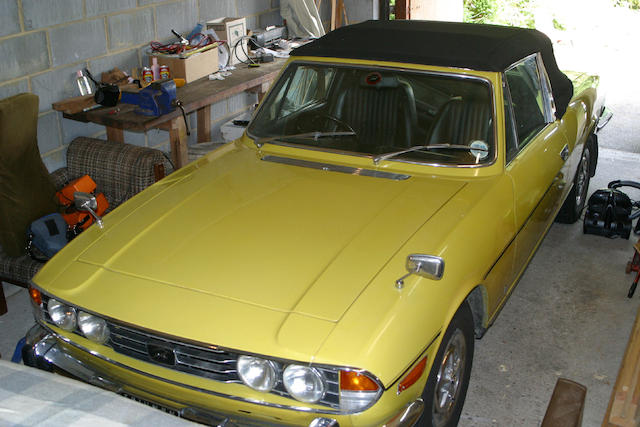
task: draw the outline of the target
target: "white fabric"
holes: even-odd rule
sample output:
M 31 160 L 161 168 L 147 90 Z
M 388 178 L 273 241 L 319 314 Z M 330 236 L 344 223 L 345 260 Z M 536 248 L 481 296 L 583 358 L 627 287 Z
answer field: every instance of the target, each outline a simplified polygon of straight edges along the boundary
M 290 38 L 296 37 L 303 38 L 317 38 L 323 36 L 325 33 L 319 13 L 314 0 L 280 0 L 280 13 L 283 19 L 287 21 L 288 32 Z

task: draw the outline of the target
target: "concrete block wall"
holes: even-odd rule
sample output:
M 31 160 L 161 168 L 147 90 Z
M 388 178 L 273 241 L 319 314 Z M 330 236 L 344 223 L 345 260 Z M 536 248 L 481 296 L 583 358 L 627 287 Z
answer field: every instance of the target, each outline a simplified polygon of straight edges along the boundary
M 77 136 L 91 136 L 105 138 L 104 127 L 63 119 L 62 114 L 51 109 L 51 103 L 79 94 L 75 81 L 75 72 L 86 67 L 96 76 L 115 67 L 128 71 L 149 63 L 145 51 L 151 40 L 167 41 L 172 38 L 170 29 L 187 34 L 196 23 L 224 16 L 246 16 L 248 29 L 263 28 L 267 25 L 282 24 L 279 12 L 279 0 L 0 0 L 0 72 L 0 99 L 23 92 L 32 92 L 39 96 L 38 144 L 44 161 L 50 171 L 65 165 L 66 147 Z M 256 94 L 239 94 L 212 107 L 213 140 L 220 140 L 219 126 L 257 102 Z M 145 134 L 125 133 L 126 142 L 168 150 L 168 132 L 153 130 Z M 195 118 L 191 114 L 190 122 L 195 126 Z M 191 137 L 195 143 L 195 128 Z

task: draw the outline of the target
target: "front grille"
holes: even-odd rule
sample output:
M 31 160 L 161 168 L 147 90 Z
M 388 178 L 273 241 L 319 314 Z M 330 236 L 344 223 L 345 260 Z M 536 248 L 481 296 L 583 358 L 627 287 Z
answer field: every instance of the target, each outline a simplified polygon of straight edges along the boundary
M 183 372 L 196 375 L 217 381 L 230 383 L 241 382 L 236 369 L 237 354 L 213 348 L 199 347 L 167 339 L 131 328 L 109 322 L 110 336 L 109 344 L 116 352 L 147 362 L 164 366 Z M 175 363 L 165 363 L 151 357 L 149 348 L 154 346 L 159 347 L 172 352 L 175 358 Z

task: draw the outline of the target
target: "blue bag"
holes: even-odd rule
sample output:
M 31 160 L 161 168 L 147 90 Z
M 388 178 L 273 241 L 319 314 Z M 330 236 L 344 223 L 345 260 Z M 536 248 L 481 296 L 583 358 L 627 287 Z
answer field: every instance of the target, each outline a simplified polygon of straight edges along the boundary
M 44 216 L 32 222 L 27 229 L 27 250 L 33 259 L 43 262 L 49 259 L 63 247 L 65 246 L 68 241 L 67 233 L 68 225 L 60 213 L 53 213 Z

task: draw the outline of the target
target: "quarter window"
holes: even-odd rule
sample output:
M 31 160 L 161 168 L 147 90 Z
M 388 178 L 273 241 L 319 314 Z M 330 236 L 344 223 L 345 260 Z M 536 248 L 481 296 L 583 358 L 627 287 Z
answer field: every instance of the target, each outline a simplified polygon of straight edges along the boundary
M 541 86 L 541 82 L 540 73 L 538 68 L 537 55 L 531 55 L 505 72 L 505 77 L 509 90 L 518 142 L 518 150 L 523 147 L 541 130 L 547 125 L 545 110 L 548 100 Z

